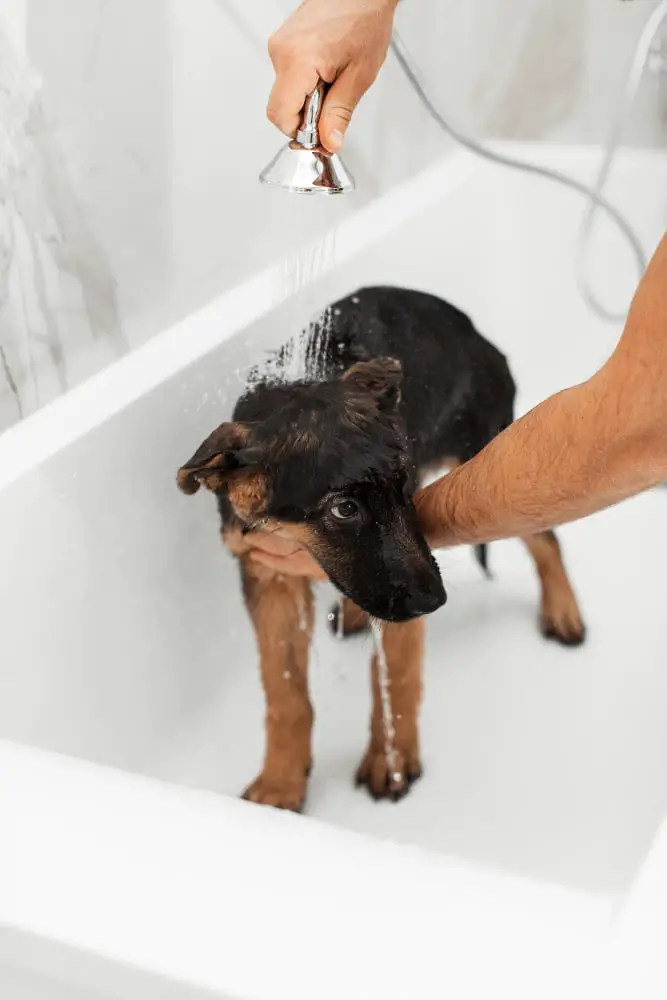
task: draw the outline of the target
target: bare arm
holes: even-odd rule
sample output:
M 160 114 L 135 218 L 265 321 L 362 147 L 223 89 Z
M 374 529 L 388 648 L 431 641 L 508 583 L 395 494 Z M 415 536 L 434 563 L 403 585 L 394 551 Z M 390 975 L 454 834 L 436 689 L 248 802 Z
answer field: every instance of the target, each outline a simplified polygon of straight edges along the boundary
M 635 296 L 620 344 L 604 367 L 588 381 L 549 398 L 501 434 L 469 462 L 421 492 L 417 498 L 417 510 L 426 535 L 433 548 L 528 534 L 585 516 L 638 493 L 667 478 L 667 237 L 663 237 Z
M 549 398 L 493 440 L 478 456 L 417 494 L 416 505 L 425 534 L 433 547 L 476 543 L 531 533 L 585 516 L 619 502 L 667 479 L 667 235 L 661 242 L 636 293 L 621 341 L 607 364 L 588 381 Z M 286 538 L 257 534 L 256 559 L 284 573 L 323 579 L 324 573 L 310 555 Z

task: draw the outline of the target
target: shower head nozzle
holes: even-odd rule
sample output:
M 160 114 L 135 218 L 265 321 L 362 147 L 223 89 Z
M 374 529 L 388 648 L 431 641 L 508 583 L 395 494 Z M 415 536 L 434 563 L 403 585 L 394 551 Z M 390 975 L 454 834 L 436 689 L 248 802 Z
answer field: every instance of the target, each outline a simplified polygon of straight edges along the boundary
M 353 191 L 355 187 L 354 179 L 347 170 L 338 154 L 330 153 L 319 142 L 318 124 L 327 85 L 322 80 L 306 101 L 302 123 L 294 139 L 285 145 L 260 175 L 260 181 L 265 184 L 280 187 L 288 191 L 301 194 L 338 194 Z

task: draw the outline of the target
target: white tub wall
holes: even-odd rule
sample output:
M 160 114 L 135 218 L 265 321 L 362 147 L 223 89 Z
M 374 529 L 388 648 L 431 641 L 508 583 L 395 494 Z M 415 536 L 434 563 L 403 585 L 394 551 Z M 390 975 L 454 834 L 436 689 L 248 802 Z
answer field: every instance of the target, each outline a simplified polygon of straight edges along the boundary
M 2 561 L 13 570 L 2 574 L 3 656 L 13 667 L 1 676 L 0 731 L 9 738 L 132 768 L 140 768 L 191 702 L 208 698 L 225 655 L 222 649 L 218 664 L 200 662 L 195 637 L 214 622 L 237 617 L 238 600 L 235 571 L 216 550 L 217 585 L 193 607 L 187 597 L 198 592 L 199 553 L 218 549 L 214 517 L 207 525 L 205 541 L 189 506 L 175 487 L 175 472 L 217 421 L 228 417 L 240 385 L 234 373 L 243 352 L 242 342 L 225 348 L 177 386 L 169 385 L 94 432 L 2 493 Z M 210 365 L 216 372 L 216 395 L 211 394 Z
M 261 751 L 261 699 L 250 630 L 244 619 L 235 571 L 217 549 L 210 497 L 183 498 L 175 491 L 170 469 L 222 417 L 238 384 L 231 370 L 281 335 L 289 308 L 217 351 L 0 495 L 0 547 L 11 570 L 0 595 L 6 641 L 3 652 L 14 669 L 0 673 L 0 730 L 38 745 L 57 745 L 83 755 L 235 794 Z M 542 643 L 533 630 L 535 584 L 519 591 L 499 546 L 492 551 L 498 583 L 493 588 L 477 578 L 475 586 L 452 600 L 449 612 L 431 623 L 431 644 L 440 632 L 444 657 L 430 677 L 424 722 L 428 777 L 398 809 L 376 805 L 351 790 L 349 778 L 354 760 L 345 751 L 318 758 L 308 809 L 333 823 L 355 826 L 355 813 L 364 811 L 364 826 L 383 836 L 422 842 L 421 835 L 439 826 L 447 832 L 432 846 L 498 869 L 530 875 L 536 899 L 529 899 L 528 923 L 535 932 L 538 895 L 549 894 L 550 879 L 602 892 L 601 913 L 582 936 L 566 915 L 567 937 L 587 951 L 592 929 L 601 929 L 613 892 L 624 892 L 663 810 L 665 675 L 660 662 L 660 589 L 645 593 L 630 610 L 622 588 L 613 587 L 619 565 L 630 579 L 661 578 L 660 538 L 650 538 L 664 499 L 660 493 L 574 527 L 564 535 L 567 556 L 590 619 L 592 644 L 582 655 Z M 398 277 L 439 290 L 470 310 L 486 333 L 511 352 L 524 393 L 543 394 L 587 373 L 613 339 L 613 330 L 591 322 L 571 282 L 571 240 L 543 242 L 542 228 L 575 233 L 575 203 L 564 193 L 494 171 L 347 266 L 318 295 L 341 291 L 341 283 Z M 191 793 L 138 785 L 124 774 L 104 778 L 83 763 L 43 757 L 47 768 L 86 774 L 87 785 L 65 786 L 48 773 L 39 786 L 23 781 L 15 759 L 3 770 L 23 819 L 16 824 L 22 859 L 20 884 L 31 888 L 30 897 L 38 920 L 50 915 L 51 933 L 64 930 L 57 881 L 89 943 L 91 926 L 96 947 L 120 940 L 133 954 L 136 937 L 153 939 L 155 910 L 168 923 L 188 915 L 175 947 L 161 947 L 158 962 L 170 964 L 189 937 L 199 949 L 199 906 L 156 906 L 159 892 L 139 891 L 128 858 L 140 842 L 151 860 L 137 870 L 150 874 L 157 857 L 182 857 L 179 873 L 193 865 L 200 889 L 217 906 L 205 862 L 198 877 L 203 836 L 217 862 L 230 828 L 223 815 L 221 838 L 209 824 L 195 826 L 196 848 L 155 811 L 155 795 L 191 802 Z M 473 946 L 471 967 L 467 955 L 454 965 L 470 988 L 470 968 L 475 975 L 496 975 L 475 961 L 481 912 L 489 925 L 489 908 L 461 885 L 473 932 L 465 930 L 450 890 L 434 893 L 441 918 L 443 899 L 451 908 L 454 931 Z M 318 729 L 353 729 L 359 752 L 368 710 L 340 683 L 338 704 L 316 697 Z M 399 836 L 399 826 L 420 798 L 429 820 L 414 837 Z M 131 914 L 142 933 L 134 935 L 121 904 L 101 913 L 98 899 L 141 897 Z M 195 744 L 191 771 L 181 754 L 180 773 L 168 759 L 183 735 Z M 255 685 L 252 713 L 246 714 L 232 678 L 249 676 Z M 543 343 L 557 343 L 561 328 L 578 351 L 559 350 L 556 361 L 544 366 Z M 516 986 L 516 970 L 525 975 L 525 938 L 504 928 L 512 943 L 523 942 L 508 974 Z M 534 661 L 517 662 L 511 642 L 530 631 Z M 267 810 L 255 810 L 263 842 L 272 825 L 290 819 Z M 451 975 L 451 955 L 461 959 L 452 935 L 442 937 L 441 923 L 427 915 L 426 925 L 451 944 L 444 970 Z M 548 933 L 550 954 L 561 973 L 572 976 L 572 965 Z M 61 844 L 84 873 L 72 894 Z M 204 797 L 206 811 L 248 808 L 224 798 Z M 655 187 L 655 173 L 622 187 L 628 196 Z M 476 676 L 464 705 L 475 705 L 474 721 L 463 710 L 455 690 Z M 501 257 L 490 241 L 480 241 L 475 225 L 495 232 Z M 361 669 L 364 651 L 347 647 L 342 655 Z M 138 806 L 150 816 L 159 836 L 149 836 Z M 124 799 L 106 800 L 110 780 Z M 229 748 L 242 745 L 237 772 Z M 382 971 L 398 992 L 393 966 Z M 313 830 L 313 823 L 295 820 L 300 832 Z M 139 788 L 133 805 L 124 796 L 128 789 Z M 217 937 L 209 952 L 220 962 Z M 528 217 L 517 232 L 519 209 Z M 421 256 L 424 243 L 438 251 Z M 648 648 L 638 657 L 640 635 Z
M 174 487 L 174 470 L 228 412 L 241 385 L 235 371 L 292 330 L 298 311 L 289 302 L 0 493 L 0 546 L 12 571 L 0 581 L 4 652 L 13 669 L 0 675 L 0 731 L 17 740 L 236 796 L 261 763 L 263 706 L 252 632 L 243 608 L 236 567 L 218 546 L 214 505 L 206 494 L 186 499 Z M 423 843 L 502 869 L 607 893 L 627 888 L 665 803 L 654 773 L 662 741 L 661 699 L 665 676 L 654 649 L 633 672 L 633 703 L 629 711 L 623 656 L 636 657 L 637 627 L 649 647 L 660 628 L 659 593 L 644 594 L 636 622 L 623 611 L 623 592 L 599 588 L 599 577 L 612 580 L 619 564 L 630 575 L 661 560 L 659 546 L 646 544 L 659 496 L 645 498 L 638 514 L 622 509 L 564 532 L 565 551 L 592 630 L 587 659 L 543 643 L 535 630 L 536 578 L 515 542 L 493 549 L 496 586 L 482 580 L 468 552 L 446 554 L 445 577 L 454 583 L 450 608 L 429 625 L 436 658 L 430 661 L 423 739 L 430 777 L 399 810 L 376 809 L 348 780 L 363 746 L 368 718 L 367 651 L 362 645 L 342 651 L 322 634 L 312 661 L 318 763 L 308 803 L 314 816 L 395 839 Z M 481 329 L 510 354 L 524 406 L 586 376 L 605 358 L 616 332 L 590 318 L 573 285 L 571 240 L 545 240 L 544 232 L 576 232 L 577 200 L 532 181 L 463 163 L 459 175 L 467 178 L 436 211 L 434 204 L 339 269 L 316 290 L 322 304 L 361 281 L 402 282 L 440 292 L 471 312 Z M 632 819 L 605 830 L 620 804 L 633 801 Z M 591 742 L 590 699 L 595 690 L 600 714 L 597 740 Z M 447 160 L 441 177 L 431 179 L 437 196 L 452 165 Z M 562 343 L 547 366 L 544 362 L 545 343 Z M 492 765 L 486 749 L 489 732 L 498 736 Z M 386 219 L 392 215 L 392 201 L 371 210 Z M 648 173 L 629 192 L 651 189 Z M 488 227 L 498 242 L 479 239 Z M 474 725 L 463 706 L 475 704 Z M 642 741 L 633 739 L 640 715 Z M 606 627 L 617 616 L 622 628 Z
M 57 322 L 67 358 L 63 367 L 42 349 L 38 392 L 23 392 L 24 414 L 111 361 L 119 346 L 108 347 L 109 312 L 116 309 L 125 343 L 135 346 L 261 266 L 282 255 L 402 179 L 411 176 L 450 147 L 420 105 L 392 59 L 360 109 L 345 152 L 360 181 L 356 197 L 322 204 L 259 190 L 255 175 L 281 141 L 263 115 L 272 75 L 263 42 L 292 6 L 291 0 L 264 0 L 249 10 L 240 0 L 182 0 L 106 3 L 100 0 L 12 0 L 10 11 L 15 33 L 42 77 L 46 136 L 62 161 L 62 178 L 75 209 L 64 244 L 74 246 L 86 284 L 97 287 L 91 318 L 84 314 L 80 290 L 68 275 L 54 272 L 48 307 L 28 294 L 33 315 L 28 334 Z M 653 3 L 564 0 L 479 0 L 467 5 L 424 2 L 400 4 L 399 23 L 430 87 L 457 123 L 480 135 L 548 137 L 588 143 L 605 137 L 622 73 L 639 30 Z M 629 140 L 644 145 L 660 137 L 654 90 L 648 82 Z M 6 385 L 0 391 L 0 420 L 3 427 L 18 417 Z M 17 298 L 12 325 L 28 326 Z M 244 156 L 229 155 L 243 135 Z
M 0 675 L 0 730 L 5 737 L 122 766 L 142 768 L 191 706 L 202 706 L 217 688 L 229 651 L 199 650 L 196 636 L 232 619 L 238 628 L 233 635 L 234 660 L 254 661 L 253 640 L 240 601 L 236 568 L 218 548 L 214 510 L 206 497 L 184 498 L 173 485 L 175 472 L 216 424 L 228 416 L 242 386 L 243 369 L 304 322 L 313 308 L 354 287 L 376 255 L 372 253 L 351 262 L 297 303 L 289 302 L 253 326 L 0 493 L 0 549 L 13 571 L 0 577 L 4 653 L 15 669 Z M 452 274 L 446 291 L 462 302 L 471 301 L 478 282 L 476 275 L 485 258 L 473 229 L 465 229 L 466 213 L 483 204 L 485 218 L 492 218 L 494 194 L 473 188 L 450 207 L 449 220 L 460 236 L 444 243 L 430 260 L 431 275 Z M 492 299 L 478 292 L 475 306 L 482 318 L 492 312 Z M 257 752 L 261 743 L 261 716 L 257 716 Z
M 4 924 L 0 929 L 0 995 L 11 1000 L 231 1000 L 224 992 L 201 989 L 194 985 L 178 982 L 158 974 L 152 974 L 140 968 L 52 940 L 47 937 Z

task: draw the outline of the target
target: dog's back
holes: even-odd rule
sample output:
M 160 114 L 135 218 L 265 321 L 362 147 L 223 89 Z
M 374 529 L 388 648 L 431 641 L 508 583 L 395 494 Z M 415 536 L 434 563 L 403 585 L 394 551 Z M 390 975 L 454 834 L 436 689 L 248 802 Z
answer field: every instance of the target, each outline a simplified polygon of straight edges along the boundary
M 340 375 L 354 363 L 388 356 L 399 361 L 402 367 L 401 408 L 413 461 L 417 467 L 424 467 L 452 457 L 462 462 L 471 457 L 512 421 L 515 387 L 505 357 L 478 332 L 467 315 L 437 296 L 414 290 L 381 286 L 363 288 L 333 304 L 327 311 L 325 320 L 310 329 L 311 346 L 319 349 L 317 368 L 320 377 L 326 378 Z M 235 413 L 235 420 L 255 416 L 262 410 L 262 383 L 240 400 Z M 315 353 L 307 347 L 303 353 L 307 358 Z
M 372 287 L 362 289 L 333 306 L 334 341 L 349 344 L 357 359 L 363 353 L 366 357 L 387 356 L 400 360 L 403 369 L 402 408 L 415 463 L 420 467 L 450 456 L 463 460 L 474 454 L 511 421 L 515 388 L 505 357 L 477 331 L 467 315 L 438 297 L 418 291 L 389 287 Z

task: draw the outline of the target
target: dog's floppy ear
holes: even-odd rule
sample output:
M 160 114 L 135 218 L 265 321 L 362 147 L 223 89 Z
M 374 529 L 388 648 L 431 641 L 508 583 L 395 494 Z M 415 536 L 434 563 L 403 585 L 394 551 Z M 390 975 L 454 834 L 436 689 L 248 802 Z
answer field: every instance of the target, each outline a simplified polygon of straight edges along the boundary
M 400 361 L 390 358 L 380 358 L 372 360 L 357 362 L 344 373 L 343 378 L 349 385 L 373 396 L 379 409 L 383 411 L 387 411 L 395 408 L 400 400 L 400 386 L 402 379 L 402 367 Z
M 202 484 L 213 490 L 220 488 L 229 474 L 248 465 L 252 457 L 251 452 L 246 449 L 250 435 L 250 429 L 242 424 L 232 422 L 222 424 L 206 439 L 188 462 L 178 471 L 177 480 L 179 488 L 186 494 L 195 494 Z

